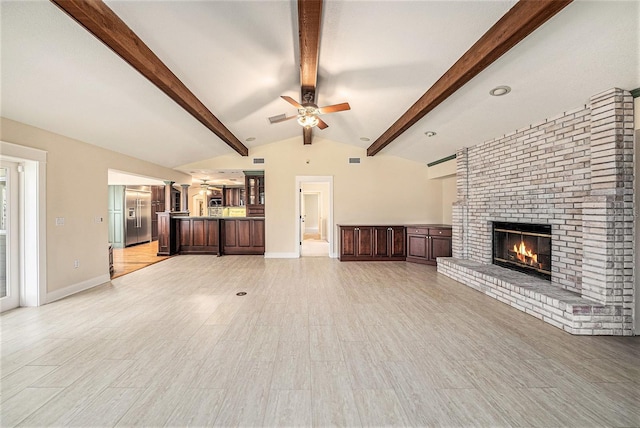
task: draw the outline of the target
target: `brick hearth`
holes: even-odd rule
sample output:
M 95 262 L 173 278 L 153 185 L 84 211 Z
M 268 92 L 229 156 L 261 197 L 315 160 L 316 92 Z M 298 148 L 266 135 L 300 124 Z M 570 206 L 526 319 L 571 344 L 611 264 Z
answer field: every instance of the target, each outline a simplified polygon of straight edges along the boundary
M 589 104 L 491 141 L 459 150 L 457 154 L 457 200 L 453 208 L 453 259 L 438 260 L 438 271 L 558 327 L 575 334 L 632 335 L 634 297 L 633 258 L 633 99 L 628 91 L 612 89 L 592 97 Z M 492 221 L 549 224 L 552 229 L 552 273 L 550 282 L 533 278 L 527 279 L 527 284 L 535 284 L 534 288 L 520 286 L 512 280 L 525 275 L 492 265 Z

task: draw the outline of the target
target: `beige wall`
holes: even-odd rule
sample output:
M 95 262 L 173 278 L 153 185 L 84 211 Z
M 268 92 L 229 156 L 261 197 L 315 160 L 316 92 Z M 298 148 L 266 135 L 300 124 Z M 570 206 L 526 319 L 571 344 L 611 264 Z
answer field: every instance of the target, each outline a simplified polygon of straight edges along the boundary
M 455 175 L 440 179 L 442 187 L 442 224 L 452 224 L 452 204 L 456 201 L 457 197 L 456 177 Z
M 421 163 L 382 154 L 367 158 L 365 149 L 322 139 L 315 136 L 313 145 L 307 146 L 303 145 L 300 137 L 261 146 L 251 150 L 248 158 L 235 155 L 227 155 L 183 166 L 184 170 L 216 168 L 265 170 L 266 226 L 266 254 L 271 255 L 290 255 L 295 253 L 296 237 L 296 181 L 295 176 L 334 176 L 334 224 L 352 224 L 356 223 L 373 224 L 442 223 L 442 184 L 437 180 L 427 180 L 427 166 Z M 252 157 L 265 157 L 265 165 L 257 166 L 252 164 Z M 361 157 L 361 164 L 348 164 L 348 157 Z
M 169 179 L 179 182 L 190 182 L 190 176 L 127 156 L 1 117 L 0 128 L 0 140 L 11 143 L 47 151 L 47 217 L 46 221 L 47 255 L 47 293 L 96 279 L 108 273 L 107 177 L 109 168 L 161 179 Z M 65 217 L 65 226 L 55 226 L 55 217 Z M 101 224 L 93 222 L 96 215 L 105 219 Z M 81 267 L 74 269 L 73 260 L 79 260 Z

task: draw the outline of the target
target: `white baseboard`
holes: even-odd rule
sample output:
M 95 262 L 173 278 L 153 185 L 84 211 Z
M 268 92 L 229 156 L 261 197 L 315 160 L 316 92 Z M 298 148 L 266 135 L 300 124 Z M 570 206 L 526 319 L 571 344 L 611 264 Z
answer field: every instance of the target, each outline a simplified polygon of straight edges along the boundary
M 46 294 L 45 302 L 50 303 L 91 288 L 105 283 L 110 281 L 110 274 L 105 274 L 100 276 L 83 281 L 64 288 L 62 289 L 53 291 Z
M 265 253 L 264 257 L 267 258 L 288 258 L 286 259 L 293 258 L 299 258 L 298 254 L 293 252 L 291 253 L 276 253 L 270 252 L 272 253 Z

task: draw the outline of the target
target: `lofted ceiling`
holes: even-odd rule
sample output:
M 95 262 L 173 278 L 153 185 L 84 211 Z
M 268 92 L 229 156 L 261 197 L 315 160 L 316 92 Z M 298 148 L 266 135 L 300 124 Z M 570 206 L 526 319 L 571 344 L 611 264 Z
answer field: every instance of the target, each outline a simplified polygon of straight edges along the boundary
M 233 152 L 225 143 L 56 6 L 48 1 L 1 1 L 1 116 L 169 167 L 178 166 Z M 476 144 L 587 103 L 590 96 L 614 86 L 630 90 L 640 87 L 640 2 L 574 1 L 383 149 L 380 155 L 393 155 L 428 163 L 454 153 L 460 147 Z M 475 43 L 516 1 L 324 1 L 322 20 L 316 102 L 319 106 L 348 102 L 352 110 L 321 116 L 329 126 L 326 130 L 313 129 L 314 135 L 367 149 Z M 300 101 L 300 87 L 297 2 L 289 1 L 105 1 L 108 5 L 205 105 L 247 148 L 299 136 L 302 145 L 301 127 L 293 120 L 271 125 L 267 118 L 281 114 L 296 115 L 296 109 L 279 97 L 284 94 Z M 506 84 L 513 90 L 504 97 L 489 97 L 489 89 Z M 435 131 L 437 135 L 428 139 L 426 131 Z

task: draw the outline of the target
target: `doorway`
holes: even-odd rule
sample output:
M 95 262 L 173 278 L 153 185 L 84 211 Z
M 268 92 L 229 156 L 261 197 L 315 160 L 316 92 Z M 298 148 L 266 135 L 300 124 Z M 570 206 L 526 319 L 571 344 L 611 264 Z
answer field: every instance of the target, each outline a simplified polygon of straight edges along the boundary
M 297 201 L 298 215 L 297 238 L 298 256 L 305 257 L 333 257 L 333 199 L 332 195 L 333 187 L 332 177 L 320 176 L 303 176 L 297 178 Z

